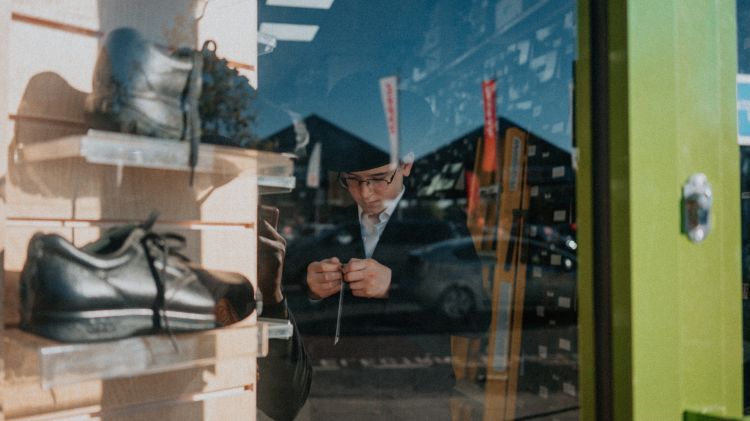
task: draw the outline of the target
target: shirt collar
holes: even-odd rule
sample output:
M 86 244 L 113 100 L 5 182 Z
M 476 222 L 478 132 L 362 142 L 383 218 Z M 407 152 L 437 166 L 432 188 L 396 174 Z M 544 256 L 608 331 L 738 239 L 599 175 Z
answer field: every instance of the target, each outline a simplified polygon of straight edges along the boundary
M 379 223 L 387 221 L 394 212 L 398 204 L 403 196 L 405 192 L 405 187 L 402 187 L 401 191 L 398 196 L 389 203 L 387 207 L 379 214 L 378 213 Z M 363 209 L 358 205 L 359 220 L 362 221 L 364 216 Z

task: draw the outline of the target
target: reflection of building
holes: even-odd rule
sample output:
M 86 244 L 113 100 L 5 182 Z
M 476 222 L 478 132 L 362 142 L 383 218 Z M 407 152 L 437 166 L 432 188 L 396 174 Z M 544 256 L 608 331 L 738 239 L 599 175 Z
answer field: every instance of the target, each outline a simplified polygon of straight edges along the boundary
M 295 167 L 296 186 L 292 193 L 279 196 L 268 196 L 264 201 L 280 208 L 282 222 L 298 224 L 307 224 L 313 222 L 335 222 L 339 219 L 338 210 L 353 203 L 347 193 L 336 184 L 335 174 L 330 174 L 324 169 L 330 167 L 329 163 L 345 143 L 347 150 L 358 150 L 360 154 L 375 153 L 383 153 L 380 149 L 351 133 L 317 115 L 313 114 L 269 136 L 260 142 L 259 148 L 279 152 L 293 153 L 297 156 Z M 317 144 L 321 144 L 319 188 L 308 186 L 306 182 L 313 148 Z
M 353 203 L 347 193 L 337 186 L 334 173 L 320 172 L 320 188 L 306 186 L 306 182 L 312 151 L 316 143 L 321 145 L 321 168 L 325 169 L 335 153 L 344 144 L 353 145 L 364 153 L 381 151 L 377 147 L 319 116 L 313 114 L 269 136 L 260 142 L 261 149 L 292 153 L 298 155 L 295 164 L 296 189 L 290 194 L 279 196 L 268 196 L 263 200 L 280 208 L 282 222 L 303 225 L 315 222 L 334 223 L 339 220 L 338 210 Z M 411 206 L 466 208 L 466 179 L 473 177 L 477 143 L 482 139 L 484 130 L 480 127 L 417 159 L 411 174 L 406 181 L 407 190 L 404 204 Z M 570 154 L 537 137 L 532 135 L 532 143 L 544 145 L 543 149 L 551 151 L 569 164 Z M 518 126 L 507 119 L 498 118 L 498 129 L 501 136 L 509 127 Z
M 466 179 L 472 177 L 475 165 L 477 143 L 482 139 L 484 128 L 480 127 L 439 148 L 417 159 L 411 176 L 407 181 L 408 194 L 407 198 L 416 199 L 420 202 L 435 200 L 452 199 L 457 204 L 461 205 L 465 204 L 466 194 Z M 532 134 L 531 142 L 555 156 L 563 163 L 570 163 L 570 153 L 563 150 Z M 521 127 L 505 118 L 499 118 L 497 125 L 501 143 L 503 135 L 509 127 Z M 535 172 L 532 176 L 539 177 Z M 532 171 L 540 170 L 535 167 Z
M 478 130 L 470 134 L 478 141 L 474 167 L 465 170 L 468 187 L 469 224 L 479 254 L 489 257 L 485 262 L 484 283 L 491 292 L 494 324 L 489 333 L 486 349 L 480 355 L 487 355 L 484 412 L 486 421 L 501 421 L 529 417 L 528 408 L 543 408 L 551 413 L 575 406 L 578 387 L 576 362 L 577 346 L 575 331 L 576 310 L 575 199 L 575 184 L 570 153 L 504 119 L 499 119 L 498 145 L 485 144 Z M 471 362 L 459 369 L 468 379 L 473 366 Z M 458 352 L 457 360 L 469 361 L 477 356 Z M 546 399 L 549 394 L 559 392 L 563 395 L 554 401 Z M 468 349 L 479 344 L 463 344 L 455 349 Z M 539 334 L 550 326 L 556 328 Z M 451 168 L 447 162 L 442 168 Z
M 421 201 L 439 199 L 456 199 L 460 201 L 466 198 L 466 188 L 465 181 L 466 171 L 473 171 L 477 142 L 484 132 L 481 127 L 417 159 L 411 175 L 407 180 L 407 198 Z

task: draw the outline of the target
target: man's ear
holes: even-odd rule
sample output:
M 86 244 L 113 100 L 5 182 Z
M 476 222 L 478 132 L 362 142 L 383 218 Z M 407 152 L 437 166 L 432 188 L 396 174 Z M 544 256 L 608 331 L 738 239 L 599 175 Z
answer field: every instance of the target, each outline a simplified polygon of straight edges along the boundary
M 402 166 L 403 175 L 406 177 L 408 177 L 413 166 L 413 162 L 409 162 L 401 164 Z

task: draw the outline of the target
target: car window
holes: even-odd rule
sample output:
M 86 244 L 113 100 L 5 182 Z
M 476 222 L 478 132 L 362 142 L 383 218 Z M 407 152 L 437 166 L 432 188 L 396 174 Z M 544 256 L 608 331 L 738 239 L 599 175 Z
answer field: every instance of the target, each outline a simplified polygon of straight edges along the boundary
M 472 242 L 461 242 L 456 244 L 459 245 L 454 249 L 453 253 L 458 259 L 465 260 L 475 259 L 476 253 Z
M 394 239 L 400 242 L 423 244 L 429 244 L 453 238 L 455 237 L 455 233 L 450 223 L 446 221 L 401 221 L 394 225 L 395 230 Z

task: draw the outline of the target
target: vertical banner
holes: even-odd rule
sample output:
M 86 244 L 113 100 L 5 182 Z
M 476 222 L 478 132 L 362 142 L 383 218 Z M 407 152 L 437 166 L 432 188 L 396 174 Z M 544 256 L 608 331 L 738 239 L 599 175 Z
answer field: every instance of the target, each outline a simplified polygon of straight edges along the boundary
M 307 172 L 306 177 L 306 183 L 307 187 L 314 188 L 319 188 L 320 184 L 321 156 L 321 142 L 316 142 L 313 147 L 313 148 L 308 164 Z
M 397 76 L 389 76 L 380 79 L 380 86 L 381 94 L 386 120 L 390 144 L 390 159 L 393 166 L 397 165 L 399 160 L 399 139 L 398 116 L 398 99 L 397 88 L 398 80 Z
M 497 127 L 496 108 L 496 81 L 494 80 L 486 80 L 482 82 L 482 91 L 484 115 L 484 142 L 482 162 L 482 171 L 489 172 L 495 171 L 497 165 L 496 148 Z
M 465 176 L 467 204 L 467 215 L 471 216 L 475 211 L 479 203 L 479 181 L 474 171 L 469 170 L 465 170 Z

